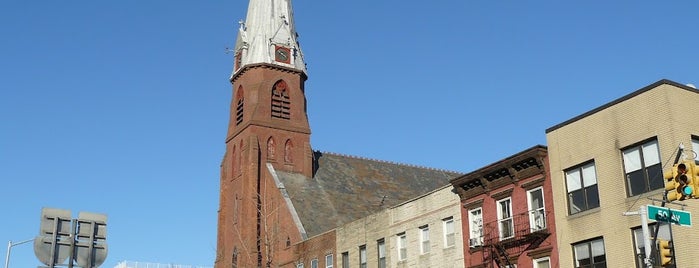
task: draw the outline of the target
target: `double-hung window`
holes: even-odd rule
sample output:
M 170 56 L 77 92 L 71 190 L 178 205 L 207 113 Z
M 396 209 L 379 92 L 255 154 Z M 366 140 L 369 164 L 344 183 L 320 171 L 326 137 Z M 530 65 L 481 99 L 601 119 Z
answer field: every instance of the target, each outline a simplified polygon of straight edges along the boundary
M 664 184 L 658 144 L 656 140 L 652 140 L 639 145 L 627 148 L 622 151 L 628 196 L 634 196 L 665 187 Z
M 359 267 L 362 268 L 366 268 L 367 266 L 367 258 L 366 245 L 363 245 L 359 247 Z
M 419 228 L 420 238 L 420 244 L 421 254 L 424 254 L 429 253 L 430 249 L 430 239 L 429 226 L 426 225 Z
M 531 231 L 533 232 L 545 229 L 546 227 L 546 215 L 544 205 L 543 187 L 539 187 L 528 191 L 528 199 L 529 219 Z
M 342 268 L 349 268 L 349 252 L 343 252 L 341 255 Z
M 386 257 L 385 244 L 385 240 L 383 239 L 381 239 L 377 241 L 378 259 L 378 268 L 386 268 Z
M 407 238 L 405 233 L 402 233 L 398 234 L 396 239 L 397 239 L 398 258 L 399 262 L 407 259 Z
M 511 198 L 509 197 L 497 201 L 497 212 L 500 240 L 503 240 L 514 237 L 514 228 L 512 210 Z
M 442 220 L 443 224 L 444 240 L 444 247 L 446 248 L 451 247 L 455 245 L 455 237 L 454 220 L 452 216 L 448 218 Z
M 333 255 L 331 254 L 329 254 L 325 256 L 325 268 L 333 268 L 334 261 L 333 260 Z
M 482 209 L 483 208 L 479 207 L 474 209 L 469 210 L 469 247 L 473 248 L 474 247 L 482 246 L 483 240 L 483 226 Z
M 606 257 L 603 238 L 593 240 L 579 243 L 573 244 L 574 254 L 575 260 L 574 267 L 579 268 L 606 268 Z
M 568 170 L 565 173 L 568 197 L 569 212 L 571 215 L 594 208 L 600 207 L 600 204 L 595 166 L 594 161 Z

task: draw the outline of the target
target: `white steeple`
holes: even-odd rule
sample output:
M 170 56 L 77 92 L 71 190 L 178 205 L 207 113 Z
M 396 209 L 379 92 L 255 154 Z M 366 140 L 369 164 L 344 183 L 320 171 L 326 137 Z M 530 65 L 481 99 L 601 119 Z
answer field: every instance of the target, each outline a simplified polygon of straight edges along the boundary
M 294 24 L 291 0 L 250 0 L 246 20 L 240 23 L 240 27 L 235 47 L 235 60 L 234 69 L 231 78 L 237 74 L 243 67 L 255 64 L 272 64 L 299 70 L 305 74 L 306 70 L 305 62 L 298 42 Z

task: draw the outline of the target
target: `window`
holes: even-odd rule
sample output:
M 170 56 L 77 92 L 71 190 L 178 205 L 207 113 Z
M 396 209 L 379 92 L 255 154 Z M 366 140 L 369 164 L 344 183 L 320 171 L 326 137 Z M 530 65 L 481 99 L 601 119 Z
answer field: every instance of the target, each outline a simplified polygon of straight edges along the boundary
M 636 260 L 636 268 L 645 268 L 646 266 L 644 262 L 645 256 L 645 245 L 643 233 L 641 226 L 636 228 L 632 229 L 634 240 L 634 245 Z M 671 237 L 669 227 L 667 224 L 661 224 L 659 227 L 657 238 L 669 241 Z M 653 254 L 652 262 L 654 266 L 652 267 L 660 267 L 660 256 L 656 250 Z M 656 229 L 659 226 L 655 224 L 649 224 L 649 233 L 650 237 L 654 237 Z M 652 239 L 650 242 L 652 243 Z
M 292 156 L 293 148 L 293 144 L 291 140 L 286 140 L 284 148 L 285 148 L 284 153 L 284 161 L 288 163 L 291 163 L 293 160 Z
M 377 241 L 378 259 L 378 268 L 386 268 L 386 258 L 385 243 L 384 239 L 381 239 Z
M 454 221 L 453 217 L 448 217 L 450 218 L 443 219 L 444 239 L 444 247 L 446 248 L 451 247 L 455 245 L 455 236 Z
M 343 252 L 342 255 L 342 268 L 349 268 L 349 253 L 347 252 Z
M 600 205 L 595 167 L 594 161 L 569 170 L 565 172 L 567 189 L 568 195 L 569 211 L 570 215 L 601 206 Z
M 693 154 L 689 156 L 697 161 L 699 160 L 699 137 L 693 136 L 691 141 L 692 145 L 692 148 Z
M 235 104 L 236 110 L 236 126 L 242 123 L 244 112 L 244 91 L 242 86 L 240 87 L 239 87 L 236 93 L 236 100 Z
M 362 268 L 366 268 L 367 266 L 367 260 L 366 249 L 366 245 L 363 245 L 359 247 L 359 267 Z
M 311 262 L 311 268 L 318 268 L 318 259 L 312 259 Z
M 407 240 L 406 235 L 405 233 L 401 233 L 397 235 L 397 242 L 398 256 L 398 260 L 401 261 L 406 259 L 407 257 Z
M 297 268 L 304 268 L 304 264 L 302 263 L 298 263 L 297 266 Z
M 539 187 L 527 192 L 528 198 L 529 219 L 531 231 L 533 232 L 545 229 L 546 227 L 546 219 L 543 196 L 543 187 Z
M 497 212 L 500 240 L 511 238 L 514 236 L 514 229 L 512 213 L 511 199 L 510 197 L 497 201 Z
M 482 208 L 478 207 L 469 211 L 469 233 L 470 231 L 469 240 L 469 247 L 474 247 L 481 246 L 483 241 L 483 227 Z
M 579 243 L 573 245 L 574 253 L 575 260 L 574 267 L 579 268 L 606 268 L 606 259 L 603 238 L 593 240 Z
M 267 142 L 267 158 L 270 159 L 274 159 L 275 157 L 275 142 L 273 137 L 270 137 Z
M 332 268 L 333 266 L 333 255 L 331 254 L 329 254 L 325 256 L 325 268 Z
M 271 113 L 272 117 L 284 119 L 290 119 L 290 100 L 288 92 L 287 85 L 284 81 L 278 81 L 273 87 L 272 91 L 271 104 Z
M 656 139 L 637 146 L 634 146 L 623 150 L 623 158 L 627 189 L 628 196 L 633 196 L 648 192 L 657 189 L 664 188 L 664 183 L 658 145 Z
M 542 257 L 544 258 L 534 259 L 533 262 L 533 268 L 550 268 L 550 258 L 548 257 Z
M 429 253 L 430 249 L 430 241 L 429 230 L 429 226 L 426 225 L 419 228 L 420 238 L 420 244 L 421 254 L 424 254 Z

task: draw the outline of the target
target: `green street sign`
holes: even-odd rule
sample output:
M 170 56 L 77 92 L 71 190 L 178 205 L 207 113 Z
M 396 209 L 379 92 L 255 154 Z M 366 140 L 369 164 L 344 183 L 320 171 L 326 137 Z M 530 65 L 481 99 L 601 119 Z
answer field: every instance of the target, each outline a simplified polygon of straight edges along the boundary
M 658 221 L 674 223 L 683 226 L 691 226 L 691 215 L 688 211 L 674 210 L 664 207 L 660 207 L 649 205 L 647 205 L 647 211 L 648 219 Z

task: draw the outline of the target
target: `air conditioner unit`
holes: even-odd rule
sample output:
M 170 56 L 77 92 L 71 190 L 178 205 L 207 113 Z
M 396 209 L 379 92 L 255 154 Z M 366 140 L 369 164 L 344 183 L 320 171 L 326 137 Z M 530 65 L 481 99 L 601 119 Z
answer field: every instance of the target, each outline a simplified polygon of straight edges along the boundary
M 481 239 L 479 238 L 470 238 L 469 241 L 469 246 L 472 248 L 479 246 L 481 246 L 482 242 L 481 244 Z

